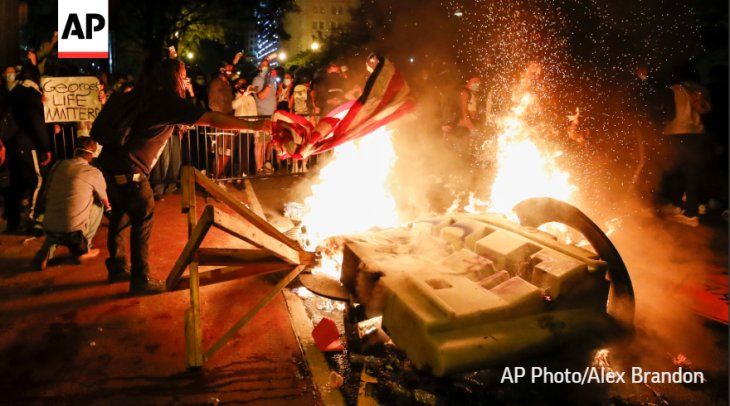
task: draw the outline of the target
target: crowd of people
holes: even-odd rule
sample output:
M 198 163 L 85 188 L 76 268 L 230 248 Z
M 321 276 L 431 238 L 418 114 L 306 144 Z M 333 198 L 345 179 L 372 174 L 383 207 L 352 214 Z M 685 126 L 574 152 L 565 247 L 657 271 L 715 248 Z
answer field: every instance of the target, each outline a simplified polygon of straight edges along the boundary
M 217 130 L 245 131 L 252 134 L 256 174 L 269 174 L 274 170 L 270 131 L 264 131 L 267 119 L 277 110 L 291 111 L 314 120 L 345 101 L 357 99 L 359 87 L 347 83 L 347 68 L 332 63 L 320 79 L 305 69 L 287 71 L 271 57 L 260 61 L 256 74 L 250 78 L 241 76 L 237 65 L 243 56 L 240 52 L 230 61 L 224 62 L 211 78 L 198 71 L 188 76 L 186 65 L 171 48 L 169 55 L 138 76 L 97 74 L 102 112 L 94 122 L 44 123 L 41 75 L 53 75 L 44 66 L 48 55 L 29 51 L 21 66 L 9 66 L 4 70 L 0 87 L 0 166 L 7 169 L 8 184 L 3 188 L 4 233 L 42 235 L 45 240 L 31 262 L 34 269 L 44 270 L 58 246 L 65 246 L 78 261 L 97 256 L 100 251 L 91 244 L 105 212 L 109 220 L 106 264 L 109 282 L 129 280 L 131 293 L 146 293 L 162 291 L 162 283 L 149 277 L 149 246 L 155 201 L 177 188 L 183 156 L 181 134 L 189 127 L 211 127 Z M 211 169 L 218 178 L 228 165 L 235 146 L 224 140 L 218 145 L 210 140 L 202 141 L 217 157 L 217 167 Z M 55 156 L 54 140 L 71 128 L 74 148 L 70 156 Z M 129 131 L 129 137 L 121 146 L 104 138 L 118 135 L 121 130 Z M 124 231 L 130 229 L 130 258 L 126 255 Z M 300 170 L 306 170 L 306 162 L 298 162 Z M 80 73 L 64 72 L 72 76 Z
M 100 254 L 91 244 L 105 211 L 109 219 L 107 271 L 110 283 L 129 279 L 132 294 L 162 291 L 162 283 L 149 277 L 149 244 L 156 201 L 177 188 L 185 148 L 192 149 L 192 140 L 186 146 L 181 135 L 188 127 L 208 126 L 220 130 L 235 130 L 251 134 L 254 168 L 235 166 L 230 156 L 244 153 L 228 138 L 201 141 L 216 156 L 215 167 L 208 168 L 217 179 L 228 169 L 242 176 L 247 172 L 270 174 L 275 170 L 270 131 L 265 130 L 266 119 L 279 109 L 316 120 L 344 103 L 359 98 L 366 73 L 353 75 L 344 64 L 331 63 L 318 74 L 305 69 L 284 69 L 273 56 L 259 61 L 257 72 L 251 77 L 242 76 L 238 67 L 244 55 L 239 53 L 219 67 L 212 77 L 194 70 L 190 76 L 186 66 L 173 50 L 136 79 L 128 75 L 98 74 L 102 112 L 94 123 L 75 123 L 75 148 L 68 160 L 53 156 L 52 140 L 62 131 L 61 125 L 44 123 L 41 77 L 48 52 L 29 52 L 23 65 L 5 67 L 0 85 L 0 166 L 6 166 L 9 180 L 4 188 L 3 215 L 6 233 L 31 233 L 35 226 L 46 238 L 33 260 L 33 268 L 44 270 L 58 245 L 65 245 L 79 261 Z M 645 69 L 636 71 L 643 106 L 667 106 L 671 113 L 663 119 L 661 134 L 675 153 L 674 166 L 667 170 L 660 195 L 664 211 L 685 224 L 696 225 L 704 209 L 699 187 L 703 163 L 704 117 L 711 109 L 706 90 L 693 81 L 678 81 L 670 86 L 651 84 Z M 441 72 L 436 68 L 420 70 L 410 81 L 414 98 L 430 101 L 416 112 L 424 117 L 418 125 L 435 125 L 445 137 L 469 139 L 470 134 L 488 129 L 492 122 L 494 95 L 478 75 L 468 75 L 457 87 L 433 86 Z M 131 227 L 131 261 L 126 258 L 123 231 Z M 118 146 L 104 138 L 128 132 L 128 140 Z M 295 170 L 306 171 L 306 160 L 298 161 Z M 670 94 L 669 102 L 659 101 L 660 94 Z

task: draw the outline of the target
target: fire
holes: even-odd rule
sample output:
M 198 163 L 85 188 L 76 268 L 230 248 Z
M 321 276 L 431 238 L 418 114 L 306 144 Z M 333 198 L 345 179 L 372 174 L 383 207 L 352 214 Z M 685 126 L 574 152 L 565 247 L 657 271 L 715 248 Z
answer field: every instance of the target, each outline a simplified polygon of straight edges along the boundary
M 321 264 L 314 272 L 324 273 L 339 279 L 342 257 L 340 242 L 335 237 L 360 233 L 377 227 L 386 228 L 400 225 L 394 198 L 389 189 L 389 176 L 396 159 L 390 131 L 383 127 L 356 142 L 346 143 L 335 149 L 333 159 L 320 171 L 318 181 L 311 187 L 311 195 L 304 199 L 301 217 L 302 229 L 306 234 L 306 248 L 310 250 L 318 249 L 322 254 Z M 489 199 L 484 202 L 471 193 L 468 202 L 463 209 L 468 212 L 480 212 L 489 211 L 503 214 L 512 219 L 517 220 L 512 211 L 513 206 L 525 199 L 532 197 L 551 197 L 568 201 L 576 188 L 570 183 L 568 173 L 557 167 L 556 158 L 560 156 L 560 151 L 549 152 L 537 146 L 538 128 L 530 123 L 527 116 L 536 106 L 536 99 L 530 87 L 540 68 L 532 64 L 523 76 L 512 97 L 512 109 L 500 120 L 497 138 L 496 174 Z M 449 210 L 455 210 L 462 204 L 457 200 Z M 549 229 L 552 233 L 566 231 Z
M 332 159 L 320 171 L 318 181 L 311 187 L 311 195 L 303 200 L 304 210 L 300 219 L 307 238 L 307 249 L 323 249 L 321 264 L 317 270 L 339 278 L 342 251 L 336 247 L 337 243 L 333 240 L 327 241 L 333 237 L 360 233 L 376 227 L 394 227 L 399 224 L 395 201 L 389 189 L 389 176 L 396 159 L 396 155 L 391 139 L 391 132 L 384 126 L 357 141 L 346 143 L 336 148 Z
M 533 197 L 551 197 L 569 202 L 576 188 L 570 182 L 569 174 L 558 167 L 556 160 L 563 153 L 559 151 L 550 152 L 539 148 L 535 141 L 538 136 L 536 128 L 530 124 L 525 116 L 535 105 L 535 97 L 530 89 L 535 76 L 539 71 L 539 67 L 531 65 L 523 76 L 512 97 L 512 107 L 499 123 L 500 132 L 497 136 L 496 174 L 487 205 L 489 211 L 503 214 L 513 219 L 512 208 L 522 200 Z

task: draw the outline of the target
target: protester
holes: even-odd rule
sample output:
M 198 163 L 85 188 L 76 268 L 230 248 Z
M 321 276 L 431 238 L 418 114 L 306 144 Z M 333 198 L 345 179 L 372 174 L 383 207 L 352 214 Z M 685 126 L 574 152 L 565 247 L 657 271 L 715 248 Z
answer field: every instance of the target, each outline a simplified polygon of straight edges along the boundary
M 232 107 L 233 94 L 230 83 L 230 78 L 233 72 L 233 65 L 229 63 L 224 63 L 220 69 L 218 75 L 213 79 L 209 85 L 208 94 L 208 106 L 211 111 L 219 112 L 225 114 L 233 114 Z
M 106 183 L 100 170 L 90 165 L 97 149 L 97 143 L 88 137 L 80 137 L 76 143 L 75 157 L 57 162 L 49 171 L 42 196 L 39 200 L 39 206 L 43 206 L 43 227 L 45 238 L 44 243 L 34 257 L 32 265 L 35 270 L 44 270 L 58 245 L 67 246 L 74 257 L 81 259 L 96 257 L 99 253 L 99 249 L 91 248 L 93 238 L 102 220 L 104 208 L 110 209 L 106 191 Z
M 257 90 L 256 100 L 257 106 L 257 115 L 268 116 L 272 115 L 276 108 L 276 90 L 277 88 L 276 77 L 270 69 L 268 60 L 264 59 L 260 63 L 258 75 L 253 79 L 252 84 Z
M 671 154 L 670 161 L 672 165 L 664 174 L 662 181 L 662 197 L 676 209 L 671 219 L 694 227 L 699 224 L 698 211 L 699 202 L 698 196 L 703 176 L 702 172 L 704 156 L 703 151 L 703 144 L 706 140 L 705 129 L 702 116 L 710 111 L 710 105 L 706 90 L 696 83 L 687 81 L 673 84 L 670 88 L 674 95 L 675 117 L 666 124 L 662 132 Z
M 15 130 L 11 133 L 5 131 L 2 135 L 6 150 L 10 182 L 5 198 L 5 214 L 7 221 L 6 232 L 14 233 L 30 230 L 24 227 L 28 221 L 34 217 L 34 209 L 39 190 L 42 184 L 41 168 L 51 163 L 51 144 L 44 120 L 41 88 L 40 87 L 40 73 L 34 63 L 35 58 L 31 58 L 24 65 L 17 84 L 10 93 L 8 102 Z M 30 193 L 30 211 L 27 217 L 21 216 L 21 203 L 28 193 Z
M 0 95 L 6 96 L 9 92 L 13 90 L 13 89 L 17 83 L 16 76 L 17 78 L 17 72 L 15 66 L 7 66 L 4 70 L 2 78 L 2 85 L 0 88 Z
M 176 126 L 171 137 L 165 145 L 150 175 L 150 183 L 152 187 L 155 201 L 163 200 L 165 194 L 173 193 L 178 190 L 178 186 L 182 164 L 181 160 L 182 152 L 182 137 L 187 129 L 180 126 Z M 191 81 L 187 77 L 185 80 L 185 99 L 194 104 L 195 95 Z
M 232 105 L 234 111 L 234 115 L 238 117 L 253 116 L 257 116 L 256 98 L 255 100 L 256 94 L 255 88 L 253 85 L 246 87 L 243 80 L 239 79 L 235 86 L 235 96 Z
M 245 87 L 245 81 L 239 79 L 235 85 L 236 93 L 233 103 L 233 107 L 236 117 L 250 117 L 257 116 L 256 97 L 256 91 L 253 85 Z M 257 143 L 256 139 L 264 136 L 257 132 L 253 132 L 254 158 L 253 168 L 254 173 L 263 168 L 264 162 L 264 156 L 263 151 L 256 150 Z M 247 168 L 238 168 L 238 174 L 244 174 L 244 170 L 248 172 L 251 168 L 250 166 Z M 247 137 L 244 142 L 249 142 L 249 138 Z M 239 155 L 245 151 L 238 151 Z M 239 146 L 247 144 L 240 143 Z
M 277 102 L 276 95 L 278 84 L 276 80 L 276 71 L 270 69 L 268 59 L 263 59 L 260 64 L 257 76 L 253 79 L 252 84 L 256 90 L 257 115 L 262 116 L 271 116 L 276 109 Z M 254 142 L 255 157 L 260 157 L 261 166 L 257 160 L 256 167 L 257 174 L 270 174 L 274 172 L 273 166 L 270 160 L 271 150 L 269 145 L 271 140 L 271 135 L 261 132 L 256 134 Z
M 289 101 L 289 110 L 296 114 L 304 116 L 315 114 L 315 106 L 314 102 L 315 100 L 314 93 L 311 87 L 312 83 L 309 77 L 305 77 L 300 79 L 298 84 L 294 88 Z
M 149 255 L 149 239 L 151 234 L 154 210 L 154 201 L 148 177 L 162 149 L 171 136 L 176 125 L 197 125 L 229 130 L 261 129 L 262 125 L 241 120 L 216 112 L 208 112 L 184 100 L 186 71 L 184 64 L 180 60 L 164 59 L 149 78 L 140 85 L 138 89 L 128 95 L 139 109 L 131 125 L 129 139 L 121 148 L 104 148 L 99 160 L 109 187 L 109 196 L 112 206 L 108 238 L 109 258 L 105 261 L 111 280 L 125 276 L 128 268 L 122 232 L 127 225 L 124 219 L 128 218 L 131 225 L 131 266 L 130 293 L 137 294 L 160 292 L 164 290 L 163 282 L 150 278 Z M 114 118 L 124 114 L 125 110 L 112 103 L 113 98 L 104 108 L 119 110 L 102 111 L 91 133 L 108 133 Z M 110 120 L 101 119 L 106 115 Z
M 293 77 L 291 73 L 288 72 L 283 75 L 283 80 L 278 89 L 277 94 L 277 110 L 282 110 L 289 111 L 289 101 L 292 95 L 294 86 Z

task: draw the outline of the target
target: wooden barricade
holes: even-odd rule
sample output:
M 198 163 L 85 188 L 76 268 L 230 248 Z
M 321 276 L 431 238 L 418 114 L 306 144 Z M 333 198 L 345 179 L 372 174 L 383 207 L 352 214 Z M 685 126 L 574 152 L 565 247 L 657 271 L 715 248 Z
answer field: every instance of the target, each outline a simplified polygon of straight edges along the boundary
M 279 231 L 264 219 L 192 166 L 183 166 L 181 175 L 182 209 L 188 220 L 188 240 L 167 278 L 166 285 L 168 290 L 189 289 L 190 305 L 185 314 L 186 361 L 188 368 L 198 368 L 227 342 L 285 287 L 299 275 L 314 260 L 314 254 L 303 250 L 297 243 Z M 199 294 L 200 287 L 218 282 L 282 271 L 289 271 L 257 304 L 242 317 L 207 350 L 203 351 Z M 216 228 L 251 245 L 255 249 L 203 248 L 199 247 L 212 227 Z M 232 210 L 236 215 L 229 214 L 209 204 L 205 206 L 200 217 L 196 219 L 196 185 Z M 206 265 L 226 267 L 200 273 L 197 267 Z M 182 276 L 187 267 L 188 271 L 187 279 Z

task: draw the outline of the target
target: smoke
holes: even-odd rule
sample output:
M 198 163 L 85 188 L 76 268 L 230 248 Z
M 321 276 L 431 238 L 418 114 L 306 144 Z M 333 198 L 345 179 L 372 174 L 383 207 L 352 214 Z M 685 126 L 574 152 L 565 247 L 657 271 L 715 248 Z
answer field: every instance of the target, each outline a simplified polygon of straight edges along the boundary
M 579 189 L 572 203 L 599 224 L 616 228 L 612 238 L 627 265 L 635 287 L 637 302 L 637 335 L 622 342 L 624 357 L 667 369 L 671 367 L 670 357 L 682 352 L 692 359 L 698 369 L 715 370 L 724 368 L 715 362 L 720 351 L 714 336 L 690 308 L 685 295 L 689 280 L 701 280 L 711 263 L 726 264 L 727 250 L 711 250 L 714 234 L 708 230 L 688 230 L 653 216 L 651 195 L 656 189 L 663 163 L 646 103 L 638 97 L 639 82 L 633 71 L 638 66 L 647 65 L 653 77 L 671 78 L 676 66 L 702 52 L 696 18 L 691 8 L 683 3 L 658 0 L 633 2 L 515 1 L 466 2 L 455 0 L 440 3 L 373 1 L 371 20 L 380 22 L 365 49 L 378 52 L 395 61 L 397 67 L 404 72 L 419 106 L 413 116 L 391 127 L 397 159 L 390 176 L 390 187 L 402 221 L 445 212 L 457 198 L 465 199 L 469 193 L 486 198 L 494 175 L 494 137 L 498 130 L 496 121 L 487 124 L 484 134 L 442 131 L 446 126 L 453 130 L 458 121 L 458 92 L 470 72 L 480 75 L 493 100 L 491 117 L 503 117 L 509 107 L 512 90 L 528 65 L 534 62 L 542 68 L 534 81 L 537 110 L 528 118 L 539 143 L 564 151 L 558 162 Z M 350 65 L 365 63 L 360 59 L 352 59 Z

